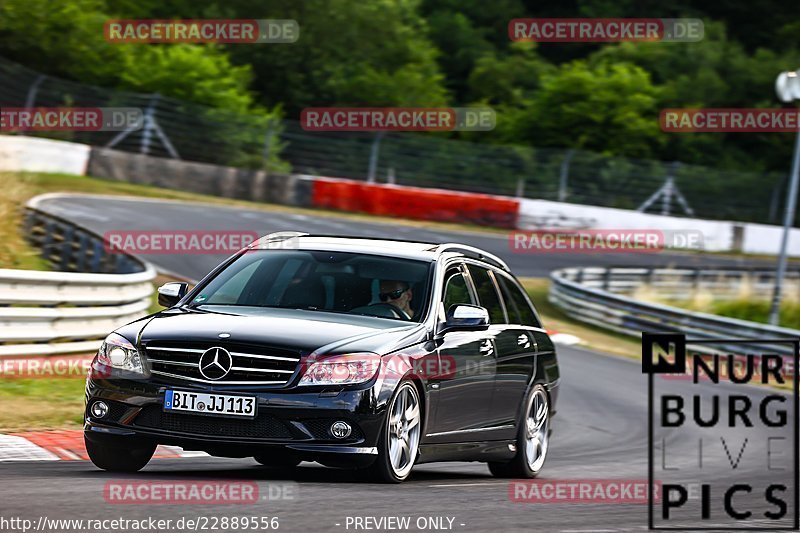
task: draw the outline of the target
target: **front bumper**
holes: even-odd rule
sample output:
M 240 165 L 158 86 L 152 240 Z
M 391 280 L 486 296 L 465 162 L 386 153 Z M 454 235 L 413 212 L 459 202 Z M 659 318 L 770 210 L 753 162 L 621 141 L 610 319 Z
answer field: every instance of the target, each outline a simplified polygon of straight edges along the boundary
M 236 390 L 236 394 L 245 394 L 257 397 L 256 419 L 242 419 L 163 411 L 164 396 L 167 389 L 227 393 L 234 393 L 231 389 L 219 390 L 185 384 L 172 384 L 114 379 L 89 379 L 86 388 L 85 434 L 87 438 L 100 440 L 108 436 L 126 437 L 181 447 L 186 450 L 204 451 L 214 456 L 243 457 L 276 453 L 335 465 L 341 458 L 345 464 L 369 465 L 377 455 L 376 445 L 384 414 L 378 406 L 373 388 L 334 391 L 262 390 Z M 337 439 L 328 430 L 334 421 L 345 421 L 353 428 L 349 437 Z M 89 411 L 90 404 L 101 399 L 111 407 L 104 418 L 94 418 Z

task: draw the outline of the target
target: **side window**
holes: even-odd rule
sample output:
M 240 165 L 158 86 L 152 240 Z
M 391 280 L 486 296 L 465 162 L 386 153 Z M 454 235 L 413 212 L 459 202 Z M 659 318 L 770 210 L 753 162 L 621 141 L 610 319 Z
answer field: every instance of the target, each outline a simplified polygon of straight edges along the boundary
M 506 316 L 494 283 L 490 274 L 486 269 L 472 265 L 467 265 L 476 288 L 480 305 L 487 309 L 490 317 L 490 323 L 495 324 L 501 324 L 506 323 Z
M 475 304 L 468 289 L 466 280 L 461 272 L 455 268 L 447 272 L 445 276 L 445 282 L 443 294 L 443 302 L 445 313 L 452 305 L 459 304 Z
M 512 282 L 501 275 L 496 276 L 502 290 L 509 314 L 509 320 L 518 324 L 536 327 L 541 327 L 533 311 L 519 288 Z

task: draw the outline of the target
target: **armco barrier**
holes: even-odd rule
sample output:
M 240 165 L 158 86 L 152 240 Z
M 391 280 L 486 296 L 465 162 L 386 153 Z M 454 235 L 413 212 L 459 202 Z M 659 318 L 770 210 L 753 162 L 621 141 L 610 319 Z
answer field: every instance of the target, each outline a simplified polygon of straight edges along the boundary
M 88 175 L 123 182 L 155 186 L 170 189 L 222 197 L 272 202 L 296 206 L 299 202 L 295 197 L 295 185 L 298 179 L 296 176 L 261 171 L 170 159 L 103 148 L 92 148 L 89 160 Z
M 316 177 L 313 182 L 311 205 L 315 207 L 388 216 L 434 221 L 468 223 L 512 229 L 516 227 L 519 203 L 516 199 L 473 193 L 467 193 L 437 189 L 430 189 L 367 183 L 357 181 Z
M 800 338 L 800 330 L 791 329 L 686 310 L 664 305 L 638 301 L 628 296 L 610 293 L 607 289 L 616 279 L 640 275 L 648 269 L 607 268 L 568 268 L 555 271 L 551 275 L 552 282 L 548 299 L 573 318 L 623 334 L 640 337 L 642 332 L 673 332 L 686 334 L 688 338 L 699 340 L 729 339 L 742 338 L 795 340 Z M 785 356 L 792 355 L 792 346 L 754 342 L 746 345 L 718 343 L 714 345 L 716 349 L 733 353 L 778 353 Z M 598 275 L 605 285 L 591 287 L 584 283 L 584 278 L 589 279 Z
M 142 261 L 129 255 L 108 253 L 104 247 L 102 237 L 71 222 L 37 208 L 37 203 L 51 195 L 42 195 L 31 200 L 26 208 L 25 221 L 25 236 L 32 245 L 41 251 L 41 256 L 51 263 L 54 269 L 63 272 L 79 272 L 124 274 L 144 271 L 147 267 Z
M 156 274 L 151 265 L 129 256 L 108 254 L 104 251 L 101 237 L 62 219 L 43 212 L 35 207 L 40 197 L 31 201 L 28 206 L 26 230 L 29 238 L 55 266 L 71 271 L 46 272 L 6 269 L 0 269 L 0 356 L 38 356 L 93 351 L 108 333 L 120 325 L 146 315 L 153 289 L 152 282 Z
M 637 291 L 644 290 L 647 295 L 655 296 L 662 301 L 672 301 L 689 300 L 699 297 L 712 297 L 717 300 L 726 300 L 752 297 L 756 295 L 771 295 L 774 285 L 775 271 L 750 268 L 730 268 L 720 269 L 698 268 L 619 268 L 585 267 L 580 269 L 579 280 L 584 287 L 601 289 L 619 295 L 636 296 Z M 787 270 L 785 274 L 783 293 L 786 298 L 800 298 L 800 270 Z

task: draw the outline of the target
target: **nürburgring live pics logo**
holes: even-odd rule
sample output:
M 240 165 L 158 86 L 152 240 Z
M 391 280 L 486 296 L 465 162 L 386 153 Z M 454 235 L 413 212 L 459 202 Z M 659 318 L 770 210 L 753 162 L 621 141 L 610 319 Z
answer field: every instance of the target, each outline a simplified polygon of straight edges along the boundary
M 796 375 L 800 339 L 721 339 L 687 340 L 684 335 L 671 333 L 642 333 L 642 369 L 648 376 L 648 416 L 649 526 L 652 530 L 797 530 L 800 525 L 798 513 L 798 383 Z M 656 481 L 661 488 L 660 506 L 654 508 L 653 488 Z M 683 374 L 686 380 L 656 379 L 656 373 L 666 378 Z M 751 353 L 754 346 L 761 347 L 764 353 Z M 771 387 L 792 387 L 791 393 Z

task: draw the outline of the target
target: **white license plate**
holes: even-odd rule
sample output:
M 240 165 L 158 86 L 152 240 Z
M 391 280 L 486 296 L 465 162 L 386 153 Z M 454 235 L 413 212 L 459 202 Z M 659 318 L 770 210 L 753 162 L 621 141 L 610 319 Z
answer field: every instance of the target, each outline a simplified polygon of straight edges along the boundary
M 250 418 L 256 417 L 256 397 L 229 395 L 167 390 L 165 395 L 164 406 L 164 411 L 179 411 L 211 415 L 230 416 Z

